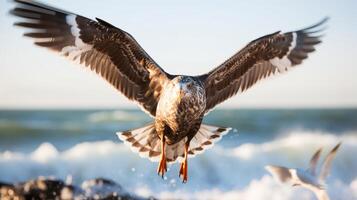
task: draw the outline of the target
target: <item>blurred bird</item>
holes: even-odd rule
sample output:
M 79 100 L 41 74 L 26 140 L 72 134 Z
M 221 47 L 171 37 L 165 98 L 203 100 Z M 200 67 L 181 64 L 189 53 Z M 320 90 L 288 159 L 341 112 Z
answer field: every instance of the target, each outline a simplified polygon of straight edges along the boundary
M 271 173 L 274 177 L 282 182 L 289 182 L 293 184 L 293 186 L 300 186 L 308 189 L 314 192 L 319 200 L 328 200 L 329 198 L 327 192 L 325 188 L 325 180 L 329 173 L 331 166 L 333 160 L 341 144 L 342 143 L 338 143 L 329 153 L 326 157 L 321 167 L 321 170 L 319 174 L 316 173 L 317 164 L 321 154 L 322 148 L 318 149 L 312 157 L 310 161 L 309 168 L 305 170 L 297 168 L 288 168 L 280 166 L 275 166 L 269 165 L 264 168 Z
M 162 177 L 167 170 L 167 163 L 182 161 L 179 175 L 185 183 L 188 178 L 187 172 L 188 166 L 187 160 L 188 156 L 195 156 L 210 147 L 231 129 L 202 124 L 203 116 L 218 104 L 236 94 L 244 91 L 262 79 L 279 72 L 284 72 L 297 65 L 307 58 L 309 53 L 315 50 L 315 45 L 321 42 L 318 34 L 327 19 L 305 29 L 284 33 L 276 32 L 252 41 L 245 47 L 222 64 L 208 73 L 198 76 L 174 75 L 165 72 L 144 50 L 130 34 L 99 18 L 92 20 L 82 16 L 29 0 L 14 0 L 16 7 L 10 12 L 14 15 L 19 17 L 23 20 L 14 24 L 30 30 L 23 35 L 34 39 L 36 45 L 50 49 L 76 61 L 94 71 L 106 80 L 129 99 L 135 102 L 154 118 L 153 122 L 141 128 L 118 133 L 119 138 L 142 156 L 159 162 L 157 171 Z

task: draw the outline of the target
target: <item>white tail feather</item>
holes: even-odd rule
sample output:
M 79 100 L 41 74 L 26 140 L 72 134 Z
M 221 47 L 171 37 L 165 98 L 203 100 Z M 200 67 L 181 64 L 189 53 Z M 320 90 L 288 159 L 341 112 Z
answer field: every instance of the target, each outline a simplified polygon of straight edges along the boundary
M 154 162 L 158 162 L 160 160 L 161 148 L 160 139 L 157 134 L 153 123 L 152 123 L 143 127 L 129 131 L 121 132 L 116 133 L 121 141 L 122 140 L 126 145 L 130 146 L 131 150 L 137 153 L 142 157 L 150 158 L 149 159 Z M 207 125 L 202 124 L 198 132 L 193 138 L 190 143 L 189 148 L 189 157 L 193 157 L 198 154 L 203 153 L 207 149 L 213 146 L 214 143 L 220 140 L 222 136 L 229 132 L 230 128 L 224 128 Z M 187 140 L 187 136 L 180 141 L 174 144 L 170 145 L 166 145 L 166 158 L 168 163 L 173 163 L 177 161 L 181 162 L 184 157 L 184 147 Z
M 232 128 L 225 128 L 202 124 L 199 130 L 193 138 L 190 143 L 189 148 L 189 155 L 190 157 L 194 157 L 195 155 L 203 153 L 206 150 L 212 147 L 213 147 L 214 143 L 219 141 L 222 137 L 224 135 L 228 133 L 231 129 Z

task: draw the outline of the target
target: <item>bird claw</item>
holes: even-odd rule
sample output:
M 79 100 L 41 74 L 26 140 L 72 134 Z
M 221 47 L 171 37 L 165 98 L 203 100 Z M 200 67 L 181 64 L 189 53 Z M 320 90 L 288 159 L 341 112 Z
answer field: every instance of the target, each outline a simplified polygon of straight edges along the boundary
M 187 171 L 187 159 L 185 159 L 185 161 L 181 163 L 179 174 L 179 177 L 182 179 L 182 183 L 187 183 L 188 178 Z
M 188 154 L 188 150 L 189 146 L 187 142 L 185 145 L 184 160 L 181 164 L 179 173 L 179 177 L 182 178 L 182 183 L 187 183 L 188 177 L 188 172 L 187 174 L 188 169 L 187 160 Z
M 162 157 L 159 164 L 157 171 L 158 175 L 162 177 L 163 179 L 164 177 L 165 172 L 167 172 L 167 168 L 166 159 L 163 155 Z

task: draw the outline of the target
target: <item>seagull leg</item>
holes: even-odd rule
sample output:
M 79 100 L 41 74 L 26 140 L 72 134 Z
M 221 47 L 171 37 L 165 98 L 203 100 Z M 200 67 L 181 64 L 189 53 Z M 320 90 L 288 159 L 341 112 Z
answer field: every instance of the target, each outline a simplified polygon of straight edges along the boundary
M 185 143 L 184 160 L 181 164 L 180 168 L 179 175 L 182 179 L 182 182 L 185 183 L 187 182 L 188 178 L 188 173 L 187 175 L 188 168 L 187 161 L 188 153 L 189 143 Z
M 163 179 L 164 176 L 164 173 L 167 172 L 167 168 L 165 152 L 165 136 L 162 136 L 161 143 L 161 157 L 160 162 L 158 166 L 157 171 L 158 175 L 161 175 Z

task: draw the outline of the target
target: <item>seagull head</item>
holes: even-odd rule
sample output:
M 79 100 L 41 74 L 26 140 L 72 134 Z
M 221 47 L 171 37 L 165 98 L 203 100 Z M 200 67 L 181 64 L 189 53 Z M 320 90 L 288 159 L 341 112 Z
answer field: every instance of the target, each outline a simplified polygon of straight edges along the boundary
M 179 90 L 181 95 L 186 95 L 191 94 L 193 90 L 194 90 L 196 85 L 195 81 L 192 77 L 186 76 L 178 76 L 175 81 L 177 86 Z

